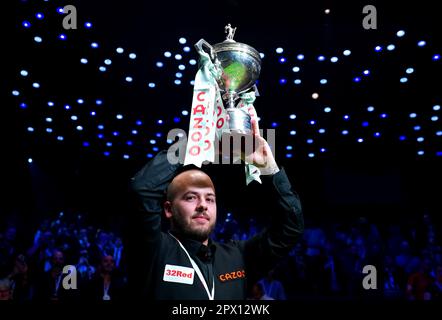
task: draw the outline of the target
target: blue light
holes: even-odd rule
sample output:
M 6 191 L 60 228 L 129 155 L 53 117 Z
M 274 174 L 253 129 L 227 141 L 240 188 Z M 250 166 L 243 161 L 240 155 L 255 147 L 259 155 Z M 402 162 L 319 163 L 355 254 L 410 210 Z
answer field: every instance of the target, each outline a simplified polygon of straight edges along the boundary
M 100 124 L 101 125 L 99 125 L 96 127 L 100 130 L 103 130 L 104 128 L 104 126 Z
M 59 7 L 58 9 L 57 7 L 57 12 L 61 14 L 65 13 L 64 12 L 64 11 L 63 7 Z
M 177 85 L 180 85 L 181 84 L 181 80 L 177 79 L 175 81 L 174 79 L 174 83 Z
M 190 85 L 192 85 L 193 86 L 195 82 L 196 81 L 192 80 L 190 81 Z
M 36 16 L 36 18 L 41 20 L 42 19 L 44 18 L 44 14 L 40 13 L 37 13 Z
M 293 120 L 296 119 L 297 116 L 294 114 L 292 114 L 288 117 Z
M 117 53 L 120 54 L 124 53 L 124 49 L 120 47 L 119 46 L 116 50 Z
M 436 111 L 440 110 L 440 105 L 434 105 L 433 108 L 434 111 Z
M 21 70 L 20 72 L 21 76 L 25 77 L 28 76 L 28 71 L 24 70 Z
M 185 70 L 185 65 L 181 64 L 178 66 L 178 69 L 182 71 L 183 70 Z
M 92 42 L 91 45 L 92 49 L 93 47 L 94 49 L 99 47 L 98 43 L 94 42 Z
M 45 120 L 46 122 L 50 122 L 49 123 L 53 121 L 53 119 L 49 117 L 48 116 Z
M 375 132 L 374 135 L 376 137 L 380 137 L 380 133 L 379 132 Z
M 119 132 L 115 131 L 111 134 L 113 134 L 113 136 L 118 136 L 119 134 Z
M 190 52 L 191 48 L 190 50 L 190 47 L 186 46 L 184 48 L 183 46 L 183 51 L 186 52 Z
M 291 153 L 287 153 L 286 156 L 286 158 L 292 158 L 293 155 Z
M 142 121 L 141 120 L 137 120 L 136 123 L 137 126 L 141 126 L 142 125 Z
M 265 55 L 264 53 L 260 53 L 261 60 L 262 59 L 266 56 Z
M 79 131 L 82 131 L 83 129 L 83 127 L 82 126 L 78 126 L 75 128 Z
M 442 136 L 442 131 L 437 131 L 436 134 L 438 136 Z
M 347 135 L 349 133 L 348 130 L 344 130 L 340 133 L 343 135 Z
M 421 127 L 419 126 L 414 126 L 414 128 L 412 128 L 416 131 L 422 130 L 421 129 Z
M 292 68 L 292 71 L 295 72 L 295 73 L 300 71 L 300 68 L 296 66 Z
M 123 115 L 119 114 L 118 115 L 117 113 L 116 118 L 119 120 L 123 119 Z
M 278 123 L 276 122 L 272 122 L 271 126 L 274 128 L 278 126 Z
M 286 62 L 286 58 L 282 57 L 279 59 L 280 64 L 281 63 L 285 63 Z
M 436 156 L 442 156 L 442 151 L 437 151 L 436 154 Z
M 85 147 L 89 147 L 90 146 L 89 142 L 83 142 L 83 146 Z
M 68 110 L 70 109 L 70 106 L 69 105 L 65 105 L 65 109 Z
M 440 55 L 438 54 L 434 54 L 436 55 L 433 55 L 432 59 L 435 61 L 439 60 L 440 59 Z
M 32 158 L 28 158 L 28 162 L 30 165 L 33 161 L 33 159 Z
M 321 79 L 320 82 L 320 84 L 324 84 L 322 85 L 327 84 L 328 80 L 327 82 L 327 79 Z
M 181 78 L 183 76 L 181 72 L 178 72 L 174 75 L 178 78 Z
M 395 45 L 391 44 L 387 46 L 387 50 L 390 51 L 394 50 L 395 49 Z
M 102 105 L 103 103 L 103 101 L 99 99 L 98 99 L 95 101 L 96 105 Z
M 174 117 L 173 121 L 176 123 L 180 122 L 180 118 L 178 117 Z
M 34 132 L 34 128 L 32 127 L 28 127 L 27 130 L 29 132 Z
M 134 135 L 137 135 L 138 133 L 138 131 L 137 130 L 133 130 L 130 132 Z
M 182 59 L 182 55 L 180 54 L 176 54 L 175 57 L 176 60 L 181 60 Z
M 36 82 L 32 84 L 33 87 L 38 89 L 39 87 L 40 89 L 40 84 Z
M 154 147 L 151 149 L 155 152 L 158 152 L 159 150 L 159 148 L 158 147 Z
M 13 96 L 19 96 L 20 94 L 18 90 L 13 90 L 12 93 Z
M 96 112 L 95 111 L 91 111 L 90 114 L 91 116 L 95 116 L 96 114 Z
M 379 116 L 382 118 L 386 118 L 387 116 L 387 114 L 383 113 Z
M 107 59 L 103 62 L 107 65 L 111 65 L 112 61 L 109 59 Z
M 286 150 L 291 150 L 294 148 L 290 145 L 288 145 L 287 147 L 286 145 Z
M 295 78 L 294 83 L 298 85 L 301 84 L 302 81 L 300 79 L 296 79 Z
M 375 49 L 376 52 L 380 52 L 382 49 L 382 47 L 380 46 L 376 46 Z
M 419 137 L 415 140 L 417 140 L 417 142 L 423 142 L 424 141 L 424 137 Z
M 432 116 L 431 119 L 433 121 L 438 121 L 438 116 Z
M 417 114 L 415 113 L 410 113 L 409 116 L 411 118 L 416 118 L 417 116 Z
M 347 49 L 348 50 L 344 50 L 343 53 L 344 56 L 349 56 L 351 53 L 351 51 Z
M 57 140 L 59 141 L 63 141 L 64 140 L 63 136 L 57 136 Z
M 403 37 L 405 35 L 405 31 L 401 30 L 400 30 L 396 33 L 397 37 Z
M 313 139 L 308 139 L 305 141 L 309 144 L 312 144 L 313 143 Z
M 25 109 L 27 108 L 27 104 L 25 103 L 21 103 L 20 106 L 20 108 Z
M 156 144 L 156 140 L 152 139 L 148 142 L 150 142 L 150 144 Z
M 417 154 L 420 155 L 424 155 L 424 151 L 420 150 L 422 151 L 418 151 Z
M 132 82 L 133 80 L 133 78 L 129 76 L 128 76 L 125 78 L 126 82 Z
M 291 136 L 296 135 L 296 131 L 295 130 L 291 130 L 290 133 L 290 135 L 293 135 Z
M 133 60 L 136 59 L 137 55 L 134 53 L 130 53 L 129 56 L 129 58 Z
M 303 54 L 298 54 L 297 57 L 298 60 L 303 60 L 305 58 Z
M 310 125 L 314 125 L 317 123 L 313 120 L 311 120 L 310 123 Z
M 107 157 L 110 156 L 110 152 L 106 151 L 102 154 L 105 154 L 103 155 Z
M 280 54 L 283 53 L 284 49 L 280 47 L 279 47 L 277 48 L 276 49 L 276 53 Z
M 89 61 L 85 58 L 81 58 L 80 62 L 83 64 L 87 64 L 88 62 Z
M 318 61 L 324 61 L 325 59 L 325 57 L 321 55 L 322 56 L 318 56 L 317 60 L 318 58 Z
M 327 131 L 326 130 L 322 128 L 317 131 L 321 134 L 323 134 Z
M 123 154 L 123 158 L 127 160 L 128 159 L 130 158 L 129 155 L 125 154 L 124 156 Z
M 84 100 L 80 98 L 80 99 L 77 100 L 78 105 L 79 104 L 83 104 L 84 102 Z
M 313 158 L 315 156 L 314 153 L 310 153 L 309 152 L 308 157 Z
M 349 118 L 349 115 L 344 115 L 343 119 L 344 117 L 344 120 L 349 120 L 350 116 Z
M 358 138 L 357 141 L 358 143 L 362 143 L 364 141 L 363 138 Z
M 162 121 L 161 119 L 157 121 L 157 124 L 163 124 L 163 119 Z
M 422 40 L 420 41 L 416 44 L 420 47 L 422 47 L 426 45 L 426 42 Z
M 190 65 L 196 65 L 196 63 L 197 63 L 195 59 L 190 59 L 189 62 Z
M 361 78 L 360 77 L 356 77 L 352 80 L 355 82 L 360 82 L 361 80 Z
M 364 70 L 363 73 L 365 75 L 369 75 L 370 73 L 370 71 L 368 70 Z
M 369 125 L 370 124 L 366 121 L 362 122 L 362 124 L 363 127 L 368 127 Z
M 406 137 L 404 136 L 400 136 L 399 139 L 401 141 L 405 141 L 406 139 Z
M 400 80 L 401 83 L 405 83 L 409 80 L 405 77 L 402 77 Z
M 157 131 L 156 136 L 158 138 L 162 137 L 162 135 L 159 131 L 158 133 Z
M 35 36 L 34 39 L 35 42 L 40 43 L 42 42 L 42 38 L 39 36 Z
M 66 40 L 66 35 L 65 34 L 61 34 L 57 37 L 61 40 Z
M 99 134 L 96 136 L 100 139 L 103 139 L 104 137 L 104 135 L 100 133 L 101 134 Z
M 112 146 L 112 142 L 107 142 L 106 145 L 107 147 L 111 147 Z
M 407 74 L 410 74 L 414 72 L 414 69 L 412 68 L 407 68 L 406 71 Z
M 155 88 L 156 84 L 155 86 L 155 83 L 151 82 L 148 84 L 149 88 Z
M 164 66 L 165 65 L 161 62 L 157 62 L 156 65 L 156 66 L 160 68 Z
M 330 61 L 333 63 L 339 62 L 337 61 L 339 60 L 338 57 L 334 56 L 335 57 L 331 57 Z
M 184 44 L 188 41 L 183 37 L 182 36 L 179 40 L 179 41 L 180 44 Z
M 85 22 L 84 26 L 86 27 L 84 28 L 90 29 L 92 27 L 92 23 L 88 22 Z
M 369 106 L 368 108 L 367 106 L 367 111 L 369 112 L 373 112 L 374 111 L 374 107 L 373 106 Z
M 183 110 L 181 113 L 183 114 L 181 115 L 187 116 L 188 115 L 188 111 L 187 110 Z
M 23 21 L 22 23 L 23 27 L 28 28 L 32 25 L 31 24 L 29 21 Z
M 164 55 L 166 58 L 170 58 L 172 56 L 171 52 L 167 51 L 165 53 L 164 51 Z
M 106 67 L 102 66 L 100 66 L 99 69 L 99 71 L 104 72 L 106 71 Z
M 287 80 L 283 78 L 284 79 L 280 79 L 279 82 L 281 84 L 286 84 Z
M 53 132 L 52 128 L 46 128 L 46 132 L 48 133 L 52 133 Z

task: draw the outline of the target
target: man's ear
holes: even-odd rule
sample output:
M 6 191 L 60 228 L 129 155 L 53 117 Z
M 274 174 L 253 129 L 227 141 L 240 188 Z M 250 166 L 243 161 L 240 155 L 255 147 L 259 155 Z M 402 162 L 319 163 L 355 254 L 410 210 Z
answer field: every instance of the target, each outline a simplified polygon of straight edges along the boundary
M 164 210 L 166 218 L 170 219 L 172 216 L 172 205 L 170 201 L 165 201 L 164 206 Z

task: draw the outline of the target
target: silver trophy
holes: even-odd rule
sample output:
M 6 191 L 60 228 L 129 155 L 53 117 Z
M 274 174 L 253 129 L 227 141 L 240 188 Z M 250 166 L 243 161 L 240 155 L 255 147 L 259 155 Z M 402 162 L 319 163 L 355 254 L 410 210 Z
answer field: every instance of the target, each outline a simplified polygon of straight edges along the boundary
M 221 69 L 221 75 L 217 80 L 227 113 L 228 125 L 231 132 L 246 134 L 252 133 L 251 118 L 247 110 L 241 109 L 237 107 L 237 101 L 240 95 L 246 91 L 253 90 L 257 93 L 255 83 L 259 76 L 261 68 L 261 60 L 259 52 L 250 46 L 243 43 L 237 42 L 233 39 L 236 28 L 232 28 L 229 23 L 225 28 L 225 32 L 227 33 L 226 40 L 213 46 L 203 39 L 199 40 L 195 45 L 198 50 L 202 50 L 208 53 L 215 66 Z

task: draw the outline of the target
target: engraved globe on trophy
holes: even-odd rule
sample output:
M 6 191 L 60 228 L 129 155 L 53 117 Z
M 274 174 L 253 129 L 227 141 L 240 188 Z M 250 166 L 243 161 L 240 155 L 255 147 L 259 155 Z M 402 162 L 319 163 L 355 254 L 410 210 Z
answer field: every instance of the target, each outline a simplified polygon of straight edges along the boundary
M 228 117 L 228 126 L 230 131 L 238 133 L 247 134 L 251 133 L 251 118 L 247 110 L 238 108 L 236 104 L 241 94 L 251 89 L 254 85 L 259 76 L 261 68 L 261 60 L 259 52 L 247 44 L 236 42 L 233 38 L 236 28 L 232 28 L 229 23 L 225 28 L 227 35 L 226 40 L 211 46 L 209 43 L 202 39 L 195 44 L 196 49 L 203 50 L 209 54 L 214 65 L 222 70 L 221 76 L 216 80 L 220 89 Z

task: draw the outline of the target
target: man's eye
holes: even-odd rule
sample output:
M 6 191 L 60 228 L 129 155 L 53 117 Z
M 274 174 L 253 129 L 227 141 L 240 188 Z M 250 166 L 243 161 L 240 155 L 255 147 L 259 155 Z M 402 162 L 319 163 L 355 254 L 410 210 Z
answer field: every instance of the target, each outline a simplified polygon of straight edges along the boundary
M 188 196 L 184 199 L 189 200 L 191 200 L 195 199 L 195 196 Z
M 213 198 L 208 198 L 207 201 L 210 202 L 215 202 L 215 199 Z

